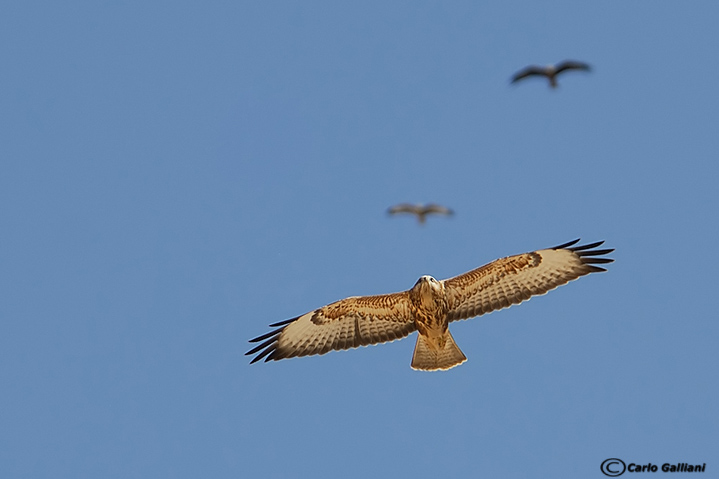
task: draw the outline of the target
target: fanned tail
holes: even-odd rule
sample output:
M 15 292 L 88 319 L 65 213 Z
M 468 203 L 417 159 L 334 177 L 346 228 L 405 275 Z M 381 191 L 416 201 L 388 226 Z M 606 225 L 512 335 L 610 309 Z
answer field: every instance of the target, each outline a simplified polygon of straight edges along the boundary
M 444 343 L 443 348 L 438 344 L 432 344 L 429 339 L 421 334 L 418 334 L 411 365 L 412 369 L 419 370 L 431 371 L 438 370 L 447 370 L 460 364 L 468 360 L 455 343 L 451 334 L 448 330 L 442 338 Z M 435 340 L 435 342 L 441 343 L 442 341 Z

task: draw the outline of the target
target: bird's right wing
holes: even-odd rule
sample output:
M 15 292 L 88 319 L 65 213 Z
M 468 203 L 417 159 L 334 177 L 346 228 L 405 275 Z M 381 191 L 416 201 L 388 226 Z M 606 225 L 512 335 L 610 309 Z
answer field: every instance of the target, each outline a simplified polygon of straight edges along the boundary
M 251 362 L 253 363 L 266 357 L 265 361 L 301 356 L 324 354 L 332 350 L 341 350 L 396 340 L 405 337 L 415 330 L 415 323 L 410 309 L 409 292 L 404 292 L 373 296 L 351 297 L 336 302 L 295 318 L 270 325 L 277 329 L 249 341 L 252 342 L 263 342 L 245 354 L 248 355 L 257 354 Z
M 399 204 L 394 206 L 393 206 L 388 209 L 388 214 L 392 215 L 394 214 L 403 213 L 420 214 L 419 208 L 415 205 L 409 204 Z

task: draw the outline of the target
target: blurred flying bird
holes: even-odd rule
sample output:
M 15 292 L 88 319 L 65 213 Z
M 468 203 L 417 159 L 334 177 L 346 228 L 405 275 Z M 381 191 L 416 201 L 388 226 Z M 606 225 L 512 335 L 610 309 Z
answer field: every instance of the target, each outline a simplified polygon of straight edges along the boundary
M 548 78 L 550 86 L 555 89 L 558 85 L 556 79 L 557 75 L 565 71 L 572 70 L 591 71 L 590 65 L 582 62 L 568 60 L 555 65 L 539 66 L 532 65 L 516 73 L 512 78 L 511 83 L 515 83 L 525 78 L 532 76 L 543 76 Z
M 249 341 L 259 344 L 245 354 L 255 356 L 250 363 L 303 356 L 324 354 L 332 350 L 341 350 L 397 340 L 419 331 L 410 367 L 419 370 L 447 370 L 466 361 L 466 357 L 458 347 L 448 329 L 449 322 L 467 319 L 517 304 L 585 275 L 606 270 L 594 265 L 611 263 L 614 259 L 603 257 L 614 249 L 597 249 L 603 241 L 574 247 L 578 239 L 555 247 L 498 259 L 486 265 L 455 277 L 439 281 L 430 276 L 422 276 L 410 290 L 384 295 L 349 297 L 294 318 L 272 324 L 273 330 Z
M 426 205 L 418 204 L 415 205 L 411 204 L 401 204 L 393 206 L 388 209 L 388 214 L 393 215 L 404 213 L 416 215 L 419 222 L 421 224 L 425 223 L 427 214 L 440 214 L 448 216 L 452 215 L 455 213 L 450 209 L 440 205 L 430 203 Z

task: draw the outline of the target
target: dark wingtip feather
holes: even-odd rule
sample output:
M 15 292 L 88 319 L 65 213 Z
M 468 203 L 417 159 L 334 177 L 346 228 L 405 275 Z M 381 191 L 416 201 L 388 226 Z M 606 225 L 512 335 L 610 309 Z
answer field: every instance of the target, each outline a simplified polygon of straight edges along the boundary
M 604 268 L 596 266 L 591 265 L 587 265 L 588 268 L 590 273 L 599 272 L 605 272 L 608 271 Z
M 614 262 L 614 259 L 608 258 L 582 258 L 582 262 L 585 264 L 603 264 L 610 263 Z
M 578 256 L 582 257 L 591 256 L 595 256 L 608 254 L 613 252 L 615 250 L 612 248 L 610 249 L 595 250 L 585 251 L 581 251 L 577 252 L 572 249 Z
M 277 342 L 277 338 L 272 337 L 274 338 L 272 338 L 257 346 L 251 350 L 244 354 L 246 355 L 250 355 L 254 354 L 263 349 Z
M 606 264 L 614 262 L 613 258 L 599 257 L 613 252 L 615 248 L 593 249 L 605 243 L 603 241 L 599 241 L 594 243 L 566 248 L 574 253 L 589 270 L 589 272 L 603 272 L 607 270 L 594 264 Z
M 277 350 L 275 349 L 274 348 L 271 352 L 271 354 L 265 358 L 265 362 L 267 362 L 273 360 L 278 360 L 283 358 L 278 356 L 280 355 L 279 354 Z M 259 356 L 258 359 L 260 359 Z
M 599 246 L 603 244 L 605 242 L 604 241 L 600 241 L 593 243 L 574 247 L 572 248 L 568 248 L 575 252 L 580 251 L 582 251 L 594 248 Z
M 251 364 L 255 363 L 259 361 L 267 355 L 275 351 L 274 345 L 273 347 L 269 347 L 263 351 L 254 358 L 252 360 L 250 363 Z
M 283 326 L 299 319 L 299 316 L 297 317 L 286 320 L 274 323 L 269 325 L 269 327 L 274 327 Z
M 248 341 L 254 343 L 259 342 L 264 340 L 264 342 L 244 354 L 246 355 L 260 353 L 251 360 L 250 364 L 257 362 L 269 354 L 276 351 L 279 336 L 287 325 L 299 319 L 299 316 L 294 318 L 271 324 L 270 327 L 279 328 L 264 334 Z M 270 358 L 274 356 L 273 354 Z
M 574 246 L 576 244 L 581 240 L 577 239 L 552 248 L 550 248 L 555 250 L 562 249 L 568 250 L 578 256 L 582 263 L 588 267 L 590 272 L 601 272 L 606 271 L 606 269 L 591 265 L 594 264 L 604 264 L 613 262 L 615 260 L 610 258 L 600 258 L 597 256 L 602 256 L 611 253 L 616 250 L 614 248 L 594 249 L 604 244 L 604 241 L 600 241 L 582 245 Z
M 282 331 L 282 329 L 278 329 L 278 330 L 271 331 L 265 334 L 249 340 L 249 342 L 253 343 L 265 340 L 265 339 L 269 338 L 278 334 Z
M 577 238 L 577 239 L 560 245 L 549 248 L 550 249 L 567 249 L 568 247 L 573 245 L 579 242 L 581 238 Z

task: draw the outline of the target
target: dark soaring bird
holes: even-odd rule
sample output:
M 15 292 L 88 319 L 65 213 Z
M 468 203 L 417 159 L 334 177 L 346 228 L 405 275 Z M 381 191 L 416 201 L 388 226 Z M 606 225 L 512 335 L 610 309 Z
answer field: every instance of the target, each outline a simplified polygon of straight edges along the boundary
M 421 224 L 425 223 L 427 214 L 440 214 L 449 216 L 455 213 L 450 209 L 440 205 L 430 203 L 426 205 L 418 204 L 415 205 L 411 204 L 401 204 L 393 206 L 388 209 L 388 214 L 393 215 L 403 213 L 407 213 L 416 215 L 419 222 Z
M 371 296 L 349 297 L 294 318 L 269 325 L 275 329 L 250 341 L 259 344 L 245 354 L 256 355 L 251 363 L 302 356 L 324 354 L 332 350 L 341 350 L 396 340 L 418 331 L 411 367 L 418 370 L 447 370 L 466 361 L 466 357 L 458 347 L 448 329 L 449 322 L 467 319 L 517 304 L 585 275 L 606 270 L 596 264 L 612 263 L 613 259 L 603 257 L 614 249 L 596 249 L 603 241 L 574 247 L 578 239 L 555 247 L 499 259 L 479 268 L 449 279 L 438 281 L 430 276 L 422 276 L 411 289 L 403 292 Z
M 550 86 L 555 89 L 558 85 L 556 79 L 557 75 L 565 71 L 572 70 L 591 71 L 590 65 L 582 62 L 568 60 L 555 65 L 539 66 L 532 65 L 516 73 L 512 78 L 511 83 L 515 83 L 530 76 L 543 76 L 548 78 Z

